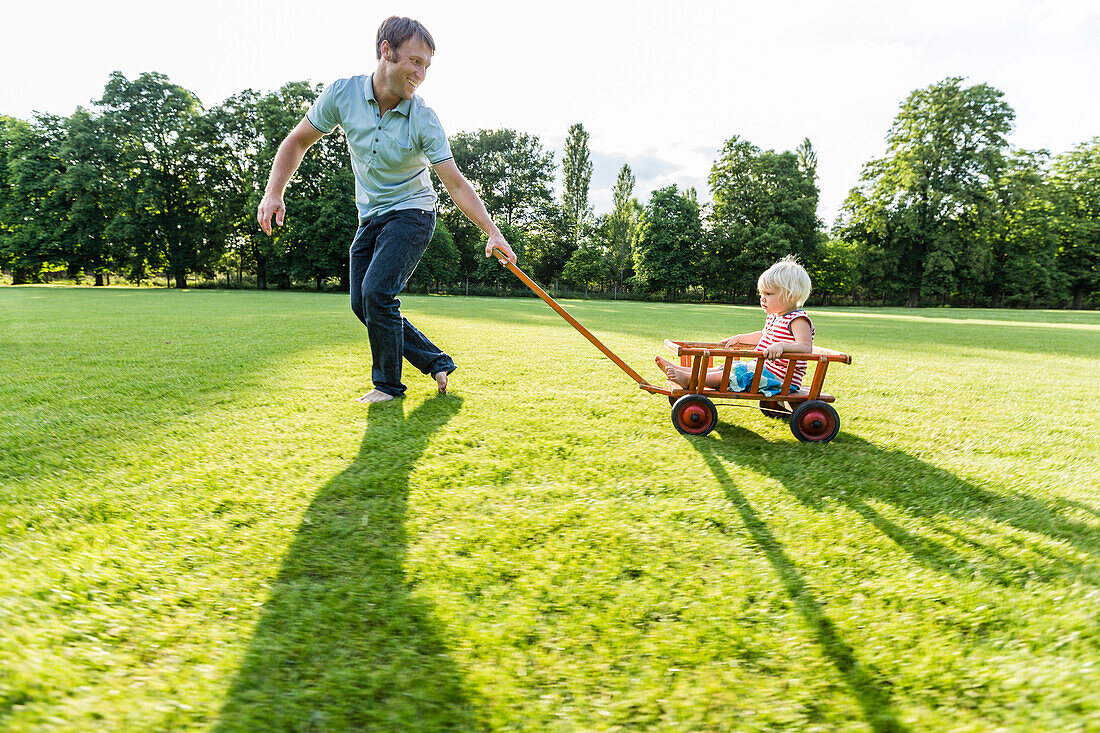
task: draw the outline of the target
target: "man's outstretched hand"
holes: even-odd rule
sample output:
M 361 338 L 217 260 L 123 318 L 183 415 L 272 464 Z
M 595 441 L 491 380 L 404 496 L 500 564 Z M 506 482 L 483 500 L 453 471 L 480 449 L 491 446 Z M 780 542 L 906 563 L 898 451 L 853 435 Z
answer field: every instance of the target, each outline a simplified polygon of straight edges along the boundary
M 508 261 L 515 265 L 517 258 L 512 249 L 505 239 L 501 234 L 497 233 L 490 236 L 486 244 L 485 253 L 486 257 L 492 257 L 493 249 L 500 249 Z
M 283 226 L 286 209 L 285 204 L 282 197 L 269 194 L 265 194 L 258 207 L 257 212 L 257 219 L 260 226 L 265 233 L 270 236 L 272 233 L 271 217 L 274 216 L 276 225 Z

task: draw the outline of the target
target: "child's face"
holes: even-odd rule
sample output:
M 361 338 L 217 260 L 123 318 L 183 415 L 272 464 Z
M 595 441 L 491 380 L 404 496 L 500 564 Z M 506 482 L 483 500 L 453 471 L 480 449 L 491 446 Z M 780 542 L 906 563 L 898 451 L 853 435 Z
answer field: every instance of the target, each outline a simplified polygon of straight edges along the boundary
M 760 298 L 760 304 L 767 315 L 781 315 L 792 311 L 796 309 L 794 304 L 787 300 L 779 289 L 773 286 L 764 284 L 760 288 L 759 292 Z

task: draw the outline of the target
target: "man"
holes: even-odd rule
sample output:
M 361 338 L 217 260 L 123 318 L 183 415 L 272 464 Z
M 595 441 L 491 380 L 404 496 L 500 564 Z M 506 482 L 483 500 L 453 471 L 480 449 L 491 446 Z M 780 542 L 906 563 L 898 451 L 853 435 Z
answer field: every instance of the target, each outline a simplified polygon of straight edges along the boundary
M 367 403 L 387 401 L 403 395 L 406 389 L 401 380 L 402 357 L 436 380 L 439 392 L 444 394 L 455 363 L 402 316 L 398 297 L 423 255 L 434 233 L 437 196 L 431 184 L 428 166 L 432 166 L 458 208 L 487 235 L 486 257 L 497 247 L 514 263 L 517 257 L 485 209 L 483 202 L 456 166 L 444 132 L 434 112 L 414 92 L 424 80 L 436 47 L 430 33 L 417 20 L 391 16 L 379 26 L 376 42 L 377 68 L 373 74 L 338 80 L 327 87 L 279 147 L 257 215 L 262 230 L 270 236 L 272 215 L 281 226 L 286 212 L 282 193 L 310 146 L 339 126 L 345 131 L 354 173 L 359 225 L 350 250 L 350 285 L 352 310 L 367 327 L 372 355 L 372 390 L 356 400 Z

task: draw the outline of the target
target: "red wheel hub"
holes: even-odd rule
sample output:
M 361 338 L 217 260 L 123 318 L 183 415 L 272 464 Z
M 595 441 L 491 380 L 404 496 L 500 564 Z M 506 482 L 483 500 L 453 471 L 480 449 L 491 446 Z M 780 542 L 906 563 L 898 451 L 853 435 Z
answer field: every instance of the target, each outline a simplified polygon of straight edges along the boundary
M 682 422 L 685 427 L 691 428 L 698 427 L 706 423 L 709 416 L 708 412 L 700 405 L 691 405 L 682 411 Z
M 809 410 L 801 415 L 799 421 L 799 427 L 806 436 L 811 439 L 824 437 L 831 432 L 832 424 L 831 417 L 823 411 L 819 410 Z

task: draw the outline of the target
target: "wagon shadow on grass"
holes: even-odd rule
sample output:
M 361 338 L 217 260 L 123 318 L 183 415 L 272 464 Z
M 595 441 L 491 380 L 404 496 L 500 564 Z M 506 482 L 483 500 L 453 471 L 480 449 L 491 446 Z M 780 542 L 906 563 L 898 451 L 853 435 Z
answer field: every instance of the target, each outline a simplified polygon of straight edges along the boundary
M 1100 559 L 1100 530 L 1064 515 L 1063 510 L 1075 508 L 1062 502 L 1049 503 L 1019 492 L 999 493 L 982 487 L 901 451 L 883 448 L 844 431 L 830 446 L 809 446 L 787 441 L 772 442 L 746 428 L 719 422 L 716 440 L 709 445 L 716 455 L 779 481 L 798 501 L 819 511 L 842 506 L 858 514 L 923 566 L 962 579 L 974 579 L 1004 587 L 1030 582 L 1086 582 L 1100 587 L 1100 566 L 1095 562 L 1081 563 L 1051 551 L 1026 536 L 1049 540 Z M 922 524 L 923 535 L 909 530 L 874 506 L 889 506 Z M 1009 556 L 994 546 L 991 538 L 1026 550 L 1035 560 Z
M 221 712 L 217 731 L 296 730 L 479 730 L 484 728 L 467 693 L 461 671 L 451 658 L 430 606 L 413 596 L 402 568 L 408 544 L 404 527 L 411 471 L 433 435 L 461 409 L 461 397 L 430 398 L 406 416 L 402 400 L 369 406 L 368 426 L 355 461 L 316 494 L 285 557 L 241 667 Z
M 845 642 L 793 562 L 760 516 L 739 489 L 719 459 L 725 456 L 725 446 L 713 439 L 691 439 L 691 445 L 698 451 L 730 501 L 738 511 L 751 537 L 772 566 L 781 583 L 803 617 L 824 654 L 839 672 L 863 711 L 864 718 L 874 731 L 883 733 L 908 730 L 899 720 L 889 690 L 889 684 L 877 672 L 860 661 L 851 646 Z

